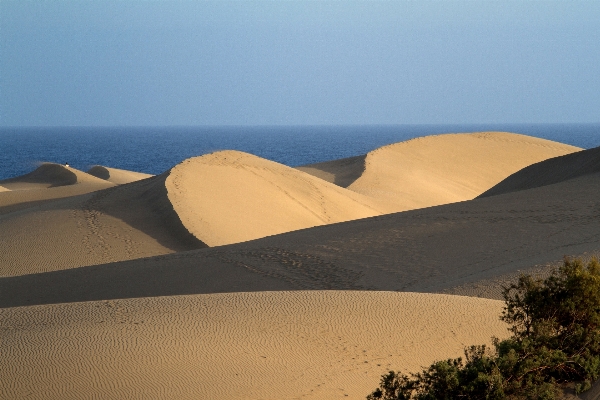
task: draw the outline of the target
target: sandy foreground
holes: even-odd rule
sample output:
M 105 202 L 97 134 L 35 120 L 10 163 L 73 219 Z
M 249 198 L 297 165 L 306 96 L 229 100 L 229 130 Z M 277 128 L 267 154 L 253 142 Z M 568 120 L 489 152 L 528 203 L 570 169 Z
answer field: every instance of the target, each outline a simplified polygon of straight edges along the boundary
M 389 368 L 413 372 L 433 361 L 461 355 L 466 345 L 489 343 L 491 336 L 506 337 L 506 326 L 498 319 L 503 305 L 498 299 L 500 285 L 513 280 L 522 271 L 536 271 L 543 275 L 565 254 L 589 256 L 600 250 L 600 211 L 597 206 L 600 178 L 594 151 L 514 134 L 483 133 L 433 136 L 387 146 L 366 155 L 294 169 L 241 152 L 225 151 L 190 159 L 157 176 L 97 166 L 87 173 L 55 164 L 45 164 L 29 175 L 1 182 L 0 221 L 0 398 L 198 398 L 209 399 L 364 398 Z
M 386 368 L 414 370 L 439 358 L 462 355 L 464 346 L 473 343 L 490 343 L 491 336 L 506 337 L 506 326 L 498 319 L 502 302 L 458 296 L 378 292 L 294 291 L 162 297 L 1 309 L 2 331 L 0 371 L 0 398 L 103 398 L 264 399 L 305 398 L 310 399 L 363 398 L 374 389 Z

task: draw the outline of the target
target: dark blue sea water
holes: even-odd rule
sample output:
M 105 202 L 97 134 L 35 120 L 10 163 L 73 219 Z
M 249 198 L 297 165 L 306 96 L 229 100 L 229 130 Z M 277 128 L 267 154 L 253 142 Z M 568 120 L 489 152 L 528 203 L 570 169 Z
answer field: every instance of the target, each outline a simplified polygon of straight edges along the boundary
M 562 142 L 585 148 L 600 147 L 600 124 L 533 124 L 529 125 L 501 124 L 481 125 L 417 125 L 371 126 L 207 127 L 136 127 L 0 128 L 0 179 L 16 176 L 32 171 L 40 162 L 46 161 L 69 164 L 77 169 L 86 170 L 91 166 L 97 164 L 154 174 L 161 173 L 187 158 L 222 149 L 237 149 L 291 166 L 295 166 L 363 154 L 380 146 L 421 136 L 441 133 L 495 130 L 515 132 Z

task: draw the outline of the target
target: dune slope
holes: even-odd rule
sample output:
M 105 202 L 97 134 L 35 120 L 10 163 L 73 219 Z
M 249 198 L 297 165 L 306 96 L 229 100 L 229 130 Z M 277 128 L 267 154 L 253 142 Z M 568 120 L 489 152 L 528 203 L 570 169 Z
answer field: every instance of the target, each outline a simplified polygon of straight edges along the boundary
M 2 186 L 0 186 L 0 192 L 3 192 L 8 191 L 10 190 Z
M 304 228 L 379 215 L 386 210 L 375 201 L 289 167 L 242 152 L 234 151 L 222 151 L 186 160 L 172 169 L 166 182 L 170 200 L 185 227 L 200 240 L 210 246 L 221 245 L 244 241 Z
M 89 169 L 87 173 L 98 178 L 120 185 L 121 184 L 129 183 L 148 178 L 154 175 L 149 174 L 125 170 L 96 165 Z
M 48 273 L 0 279 L 0 306 L 11 306 L 133 297 L 242 291 L 322 289 L 439 292 L 461 287 L 459 293 L 501 299 L 499 288 L 506 276 L 516 276 L 527 268 L 560 261 L 564 255 L 578 255 L 600 250 L 600 210 L 597 206 L 597 195 L 600 191 L 600 172 L 538 188 L 463 202 L 311 228 L 237 244 L 104 265 Z
M 0 215 L 0 276 L 11 276 L 100 264 L 204 247 L 205 245 L 193 237 L 183 226 L 168 199 L 165 185 L 166 173 L 160 176 L 87 194 L 46 202 L 24 209 L 13 210 Z M 0 195 L 12 194 L 18 192 L 7 192 Z
M 480 133 L 444 134 L 422 137 L 381 147 L 364 156 L 304 166 L 299 169 L 362 194 L 384 201 L 393 211 L 402 211 L 473 199 L 513 173 L 529 165 L 549 158 L 563 155 L 581 150 L 580 148 L 546 140 L 518 134 L 501 132 L 482 132 Z
M 378 385 L 380 375 L 391 368 L 414 371 L 434 360 L 462 355 L 464 345 L 490 343 L 490 336 L 507 337 L 506 325 L 498 319 L 503 304 L 497 301 L 456 296 L 407 293 L 367 292 L 296 291 L 288 292 L 240 293 L 134 299 L 1 309 L 2 337 L 0 344 L 0 382 L 0 397 L 8 399 L 24 398 L 39 399 L 87 398 L 222 399 L 256 398 L 269 399 L 295 398 L 320 399 L 363 398 Z
M 480 197 L 485 197 L 543 186 L 558 183 L 563 181 L 581 176 L 600 172 L 600 147 L 599 147 L 549 159 L 529 166 L 511 175 L 479 196 Z

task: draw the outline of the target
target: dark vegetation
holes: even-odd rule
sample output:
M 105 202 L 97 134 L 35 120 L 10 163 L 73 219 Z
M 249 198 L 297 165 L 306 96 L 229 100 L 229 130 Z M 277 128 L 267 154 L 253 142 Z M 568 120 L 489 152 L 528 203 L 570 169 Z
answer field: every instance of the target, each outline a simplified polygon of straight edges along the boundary
M 501 319 L 509 324 L 512 336 L 506 340 L 493 339 L 493 347 L 473 346 L 465 349 L 465 358 L 450 359 L 436 362 L 420 373 L 407 375 L 392 371 L 382 377 L 379 388 L 369 395 L 367 399 L 397 400 L 484 399 L 559 399 L 567 388 L 579 393 L 589 389 L 600 374 L 600 264 L 595 258 L 586 265 L 580 260 L 565 259 L 564 264 L 546 280 L 536 280 L 529 276 L 521 276 L 517 283 L 504 288 L 505 307 Z

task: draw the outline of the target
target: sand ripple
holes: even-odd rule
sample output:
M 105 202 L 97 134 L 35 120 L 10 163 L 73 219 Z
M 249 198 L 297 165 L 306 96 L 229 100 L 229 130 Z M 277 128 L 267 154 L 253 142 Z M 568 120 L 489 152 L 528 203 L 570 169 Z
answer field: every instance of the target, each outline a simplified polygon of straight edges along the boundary
M 217 294 L 133 299 L 25 307 L 0 310 L 0 382 L 0 399 L 128 398 L 229 399 L 254 398 L 270 399 L 293 398 L 362 398 L 378 384 L 379 376 L 389 368 L 415 369 L 436 359 L 460 355 L 465 344 L 489 342 L 491 335 L 506 336 L 506 326 L 497 319 L 503 304 L 498 301 L 445 295 L 381 292 L 297 291 Z

